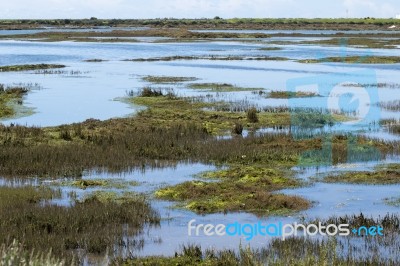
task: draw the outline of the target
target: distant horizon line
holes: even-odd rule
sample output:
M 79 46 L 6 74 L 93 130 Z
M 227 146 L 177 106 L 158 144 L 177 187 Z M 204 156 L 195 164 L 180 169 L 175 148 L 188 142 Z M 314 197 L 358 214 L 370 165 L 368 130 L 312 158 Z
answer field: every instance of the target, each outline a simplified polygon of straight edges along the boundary
M 189 18 L 181 17 L 183 18 L 175 17 L 163 17 L 141 18 L 103 18 L 94 16 L 92 17 L 72 18 L 68 17 L 56 18 L 0 18 L 0 21 L 11 20 L 67 20 L 65 19 L 74 20 L 220 20 L 243 19 L 261 19 L 268 20 L 266 19 L 285 20 L 297 19 L 308 20 L 335 20 L 340 19 L 345 20 L 358 19 L 356 20 L 377 19 L 383 19 L 387 20 L 396 19 L 400 20 L 400 18 L 396 17 L 363 17 L 315 17 L 311 18 L 303 17 L 230 17 L 224 18 L 219 16 L 211 17 Z

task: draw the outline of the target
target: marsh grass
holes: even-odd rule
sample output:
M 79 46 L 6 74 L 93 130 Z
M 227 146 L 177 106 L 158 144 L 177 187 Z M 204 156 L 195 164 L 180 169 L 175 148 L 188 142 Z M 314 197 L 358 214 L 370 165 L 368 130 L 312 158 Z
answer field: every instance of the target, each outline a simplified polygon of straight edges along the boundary
M 272 51 L 281 50 L 284 48 L 278 47 L 262 47 L 257 50 L 266 51 Z
M 16 265 L 21 266 L 63 266 L 67 265 L 64 260 L 59 259 L 53 256 L 51 249 L 49 251 L 41 253 L 42 252 L 29 251 L 25 250 L 24 245 L 15 240 L 8 246 L 2 244 L 0 247 L 0 265 L 7 266 L 12 266 Z
M 383 168 L 378 168 L 374 171 L 370 172 L 366 171 L 358 172 L 348 172 L 343 174 L 335 175 L 331 175 L 324 178 L 324 182 L 335 183 L 343 183 L 364 184 L 372 184 L 370 185 L 377 184 L 375 185 L 382 184 L 396 184 L 400 183 L 400 168 L 391 168 L 387 169 Z
M 400 100 L 394 100 L 392 101 L 385 102 L 381 102 L 377 105 L 380 107 L 386 110 L 393 111 L 400 111 Z
M 256 123 L 259 122 L 258 114 L 257 114 L 258 112 L 256 108 L 253 107 L 249 109 L 246 114 L 248 122 L 252 123 Z
M 226 92 L 245 91 L 249 91 L 262 90 L 262 88 L 253 88 L 241 87 L 237 86 L 227 83 L 193 83 L 188 85 L 188 88 L 192 89 L 209 91 L 216 92 Z
M 139 96 L 142 97 L 156 97 L 163 96 L 162 90 L 160 89 L 154 89 L 150 87 L 145 87 L 139 91 Z
M 360 64 L 391 64 L 400 63 L 400 57 L 396 56 L 347 56 L 345 57 L 329 57 L 317 59 L 306 59 L 298 60 L 298 62 L 303 63 L 339 63 Z
M 69 70 L 71 71 L 61 70 L 43 69 L 38 69 L 40 70 L 35 70 L 34 74 L 47 75 L 61 75 L 74 77 L 81 76 L 84 74 L 90 73 L 88 72 L 90 71 L 81 72 L 83 71 L 75 70 Z
M 398 207 L 400 207 L 400 197 L 393 197 L 391 198 L 385 198 L 384 201 L 387 205 Z
M 54 191 L 48 188 L 28 187 L 14 188 L 0 187 L 0 242 L 8 246 L 12 244 L 13 239 L 20 241 L 28 252 L 48 253 L 50 249 L 56 258 L 64 259 L 69 265 L 74 259 L 81 264 L 80 258 L 76 254 L 77 249 L 81 249 L 86 253 L 103 253 L 116 247 L 130 246 L 125 237 L 139 234 L 145 224 L 157 225 L 159 221 L 159 216 L 149 205 L 143 196 L 132 194 L 105 198 L 98 194 L 91 195 L 69 207 L 58 206 L 47 203 L 51 199 L 60 197 L 60 190 Z
M 94 188 L 108 188 L 125 189 L 129 187 L 130 186 L 134 186 L 138 185 L 138 183 L 133 181 L 129 182 L 121 179 L 122 180 L 108 179 L 80 179 L 78 180 L 70 181 L 66 181 L 59 183 L 62 186 L 69 186 L 76 187 L 81 189 Z M 54 184 L 58 185 L 58 182 Z
M 314 97 L 321 96 L 313 92 L 300 92 L 282 91 L 272 91 L 268 93 L 266 93 L 268 98 L 281 98 L 285 99 L 294 98 L 301 98 Z
M 136 104 L 148 107 L 133 117 L 113 119 L 102 121 L 92 119 L 79 123 L 54 127 L 43 128 L 16 126 L 0 126 L 0 155 L 1 161 L 0 174 L 6 177 L 22 177 L 26 176 L 49 177 L 80 177 L 84 170 L 97 169 L 101 171 L 116 172 L 127 171 L 136 168 L 173 165 L 180 161 L 203 162 L 207 163 L 256 162 L 262 160 L 267 164 L 273 163 L 282 164 L 297 162 L 299 154 L 308 149 L 321 147 L 320 138 L 295 141 L 289 134 L 266 134 L 262 136 L 251 136 L 243 139 L 237 138 L 226 140 L 216 139 L 215 136 L 229 134 L 236 123 L 241 123 L 244 129 L 291 125 L 290 115 L 284 108 L 257 112 L 259 123 L 248 123 L 246 112 L 210 111 L 204 108 L 215 106 L 215 103 L 194 102 L 189 99 L 168 95 L 154 97 L 136 97 L 129 99 Z M 378 145 L 384 150 L 391 145 L 383 143 Z M 367 145 L 373 146 L 378 144 L 374 141 Z M 245 155 L 246 159 L 241 158 Z
M 356 47 L 359 48 L 368 48 L 375 49 L 373 48 L 384 49 L 394 49 L 398 47 L 398 42 L 396 38 L 389 39 L 375 38 L 370 38 L 361 37 L 357 38 L 345 38 L 347 39 L 339 38 L 325 39 L 321 40 L 303 41 L 300 43 L 305 44 L 320 44 L 324 45 L 343 46 L 343 45 Z
M 322 127 L 326 125 L 333 126 L 337 121 L 336 119 L 344 118 L 345 117 L 336 116 L 336 117 L 330 113 L 325 111 L 320 110 L 306 109 L 299 109 L 291 113 L 291 125 L 294 126 L 307 129 L 308 128 L 313 128 Z
M 388 131 L 393 134 L 400 134 L 400 120 L 396 119 L 383 119 L 379 121 L 379 124 L 387 128 Z
M 358 87 L 363 88 L 361 87 L 368 88 L 383 88 L 398 89 L 400 88 L 400 84 L 396 83 L 384 83 L 380 82 L 382 83 L 370 83 L 366 84 L 356 83 L 358 84 L 350 83 L 344 84 L 341 86 L 348 87 Z
M 65 65 L 51 64 L 27 64 L 25 65 L 16 65 L 4 66 L 0 66 L 0 72 L 5 72 L 24 71 L 34 70 L 43 69 L 62 68 L 66 67 Z
M 18 86 L 6 86 L 2 84 L 0 84 L 0 118 L 11 117 L 15 115 L 17 111 L 16 110 L 16 105 L 22 105 L 23 103 L 23 96 L 27 94 L 29 90 L 29 88 L 28 87 Z
M 377 170 L 383 170 L 396 171 L 400 172 L 400 164 L 398 163 L 388 163 L 390 164 L 385 164 L 379 165 L 374 168 Z
M 180 77 L 174 76 L 176 77 L 170 76 L 146 76 L 142 78 L 142 80 L 147 82 L 159 84 L 170 84 L 186 82 L 198 80 L 197 78 L 193 77 Z
M 120 30 L 116 30 L 109 32 L 76 32 L 72 31 L 68 32 L 44 32 L 33 34 L 22 34 L 18 36 L 18 39 L 36 39 L 39 41 L 51 42 L 60 41 L 70 41 L 85 42 L 90 41 L 90 42 L 113 41 L 124 41 L 123 37 L 165 37 L 182 40 L 216 39 L 217 38 L 268 38 L 269 35 L 261 33 L 238 33 L 216 32 L 196 32 L 183 28 L 164 28 L 162 29 L 153 28 L 149 29 L 137 30 L 130 31 Z M 2 35 L 0 38 L 8 38 L 6 37 L 16 38 L 12 35 Z M 136 42 L 137 40 L 133 39 L 129 39 L 128 42 Z
M 243 129 L 243 125 L 239 123 L 235 123 L 232 129 L 232 133 L 238 135 L 242 135 Z
M 400 134 L 400 124 L 396 124 L 394 125 L 389 125 L 388 128 L 390 133 L 396 134 Z
M 104 62 L 108 61 L 109 60 L 99 59 L 87 59 L 82 61 L 87 62 L 95 63 Z
M 314 150 L 311 149 L 304 152 L 300 155 L 299 165 L 306 166 L 311 166 L 334 165 L 342 163 L 361 162 L 376 161 L 385 159 L 387 155 L 396 154 L 398 153 L 400 147 L 398 142 L 387 142 L 374 139 L 369 139 L 365 137 L 350 134 L 344 135 L 339 134 L 321 133 L 323 134 L 299 135 L 296 137 L 301 138 L 319 138 L 321 142 L 321 146 Z
M 140 58 L 126 59 L 122 61 L 141 62 L 147 62 L 166 61 L 189 60 L 205 60 L 226 61 L 280 61 L 284 61 L 289 59 L 284 57 L 261 56 L 233 56 L 235 55 L 227 56 L 210 55 L 206 56 L 180 56 L 176 55 L 178 56 L 155 57 L 149 58 Z

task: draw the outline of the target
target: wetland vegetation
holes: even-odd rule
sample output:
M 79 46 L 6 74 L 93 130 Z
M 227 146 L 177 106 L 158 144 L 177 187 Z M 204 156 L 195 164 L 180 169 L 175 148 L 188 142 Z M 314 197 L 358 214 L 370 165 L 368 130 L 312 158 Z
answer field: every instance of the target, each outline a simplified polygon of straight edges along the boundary
M 297 91 L 299 92 L 285 91 L 272 91 L 268 92 L 265 92 L 261 94 L 266 94 L 266 97 L 271 98 L 281 98 L 285 99 L 294 98 L 300 98 L 315 97 L 320 96 L 316 93 L 312 92 L 305 92 Z
M 142 58 L 126 59 L 123 61 L 140 62 L 147 62 L 166 61 L 189 60 L 202 60 L 225 61 L 253 61 L 251 60 L 258 61 L 283 61 L 288 60 L 288 59 L 284 57 L 262 56 L 220 56 L 211 55 L 207 56 L 172 56 L 162 57 L 146 58 Z
M 226 92 L 245 91 L 251 91 L 262 90 L 262 88 L 249 88 L 241 87 L 226 83 L 192 83 L 188 85 L 189 88 L 199 90 L 203 90 L 215 92 Z
M 194 77 L 181 77 L 163 76 L 146 76 L 141 79 L 144 81 L 157 84 L 172 84 L 191 81 L 195 81 L 198 79 Z
M 352 226 L 383 225 L 387 234 L 381 237 L 317 238 L 293 237 L 283 241 L 274 237 L 263 250 L 241 246 L 235 250 L 205 250 L 200 245 L 185 246 L 173 256 L 136 257 L 131 251 L 142 249 L 146 241 L 135 237 L 150 227 L 157 227 L 165 219 L 176 219 L 161 216 L 148 199 L 170 206 L 184 209 L 199 215 L 237 213 L 249 213 L 263 219 L 273 216 L 293 216 L 298 220 L 319 204 L 304 194 L 288 193 L 315 183 L 337 183 L 383 185 L 399 185 L 399 164 L 380 164 L 370 171 L 346 171 L 328 174 L 321 178 L 301 178 L 295 167 L 308 169 L 345 165 L 353 162 L 384 161 L 387 156 L 398 156 L 400 142 L 365 137 L 355 132 L 334 132 L 336 125 L 356 119 L 357 114 L 317 107 L 275 106 L 273 100 L 320 97 L 317 93 L 302 91 L 268 90 L 257 85 L 242 85 L 244 80 L 253 78 L 244 74 L 242 79 L 215 82 L 215 78 L 200 80 L 192 73 L 153 70 L 145 73 L 145 69 L 128 75 L 137 79 L 139 86 L 115 84 L 126 90 L 126 96 L 121 101 L 140 107 L 135 115 L 104 120 L 88 119 L 82 122 L 47 127 L 25 126 L 12 123 L 0 126 L 0 238 L 0 264 L 8 260 L 57 265 L 82 264 L 88 255 L 108 256 L 114 265 L 262 265 L 266 263 L 273 265 L 360 265 L 399 265 L 399 219 L 397 213 L 379 218 L 367 218 L 363 214 L 312 220 L 335 224 L 347 222 Z M 293 73 L 306 72 L 296 62 L 315 64 L 328 62 L 351 64 L 400 64 L 398 56 L 373 56 L 351 55 L 304 59 L 286 58 L 286 44 L 294 45 L 294 41 L 272 41 L 271 37 L 325 37 L 320 40 L 300 40 L 297 44 L 328 45 L 340 46 L 344 44 L 357 48 L 394 49 L 399 35 L 395 30 L 388 33 L 339 32 L 333 33 L 272 33 L 237 31 L 193 31 L 197 29 L 286 29 L 359 30 L 374 29 L 387 30 L 388 26 L 400 24 L 399 20 L 379 19 L 222 19 L 217 17 L 213 19 L 186 20 L 166 19 L 142 20 L 68 20 L 68 31 L 13 35 L 0 35 L 1 40 L 34 40 L 38 42 L 74 41 L 79 42 L 141 42 L 148 37 L 160 47 L 175 42 L 195 42 L 196 47 L 209 42 L 219 44 L 203 53 L 153 53 L 138 53 L 137 58 L 126 59 L 127 52 L 115 59 L 89 53 L 78 58 L 82 69 L 66 70 L 62 64 L 32 64 L 0 66 L 0 72 L 32 71 L 33 78 L 81 77 L 91 66 L 102 67 L 113 64 L 107 71 L 115 73 L 114 64 L 126 64 L 133 67 L 145 66 L 182 65 L 186 62 L 168 62 L 187 59 L 192 64 L 220 61 L 239 69 L 251 70 L 235 64 L 266 64 L 280 75 L 290 73 L 294 64 L 302 69 L 293 69 Z M 111 174 L 132 173 L 138 170 L 176 166 L 181 163 L 198 163 L 215 166 L 217 170 L 203 172 L 180 183 L 158 183 L 145 195 L 132 192 L 143 182 L 107 177 Z M 0 85 L 0 118 L 16 117 L 30 88 L 22 85 Z M 0 29 L 29 29 L 63 25 L 67 20 L 30 20 L 14 21 L 0 20 Z M 360 87 L 398 90 L 398 82 L 385 80 L 379 83 L 351 83 L 343 85 L 356 90 Z M 398 119 L 380 120 L 385 131 L 399 135 L 400 128 Z M 89 26 L 94 27 L 150 27 L 146 28 L 103 31 L 73 31 Z M 398 100 L 376 104 L 384 111 L 398 111 Z M 400 205 L 398 195 L 379 200 L 394 208 Z M 238 42 L 229 53 L 218 53 L 227 42 Z M 240 95 L 239 100 L 231 100 L 229 95 Z M 269 101 L 260 107 L 254 102 Z M 309 70 L 319 72 L 323 65 Z M 275 43 L 280 47 L 266 46 Z
M 4 66 L 0 66 L 0 72 L 5 72 L 22 71 L 37 70 L 44 69 L 63 68 L 65 67 L 65 65 L 53 64 L 26 64 L 24 65 L 18 65 Z
M 343 174 L 333 175 L 328 176 L 324 178 L 325 182 L 350 183 L 359 184 L 396 184 L 400 183 L 400 164 L 388 164 L 390 165 L 379 166 L 373 171 L 349 172 Z
M 395 101 L 382 102 L 378 104 L 381 108 L 392 111 L 400 111 L 400 100 L 393 100 Z
M 216 182 L 210 182 L 199 180 L 186 182 L 173 187 L 167 187 L 156 191 L 156 197 L 164 199 L 184 202 L 181 206 L 193 211 L 200 213 L 228 212 L 237 211 L 245 211 L 265 215 L 272 215 L 289 213 L 306 209 L 310 207 L 311 203 L 301 197 L 284 195 L 279 193 L 271 193 L 284 188 L 296 187 L 300 185 L 299 181 L 289 177 L 283 171 L 264 167 L 261 163 L 259 166 L 249 166 L 239 165 L 230 167 L 229 169 L 205 174 L 204 177 L 210 178 L 219 180 Z
M 396 56 L 345 56 L 343 57 L 331 57 L 316 59 L 303 59 L 298 61 L 298 62 L 305 63 L 338 63 L 359 64 L 391 64 L 400 63 L 400 57 Z
M 2 118 L 11 117 L 15 115 L 17 111 L 16 105 L 22 105 L 23 103 L 23 97 L 29 90 L 29 88 L 25 87 L 13 87 L 5 86 L 4 84 L 0 84 L 0 118 Z
M 159 221 L 159 217 L 141 195 L 124 196 L 122 202 L 117 196 L 115 200 L 101 201 L 97 195 L 89 196 L 83 200 L 75 202 L 72 206 L 59 206 L 49 203 L 50 200 L 60 197 L 60 190 L 53 190 L 49 188 L 24 186 L 18 188 L 0 187 L 0 223 L 2 230 L 1 241 L 6 246 L 12 245 L 15 238 L 23 244 L 25 250 L 39 252 L 46 254 L 51 250 L 53 255 L 66 261 L 67 265 L 73 261 L 82 262 L 77 253 L 79 249 L 87 253 L 94 253 L 101 254 L 114 247 L 117 242 L 120 247 L 131 244 L 124 240 L 123 236 L 133 236 L 141 231 L 145 223 L 157 225 Z M 127 230 L 123 229 L 122 225 L 128 225 Z
M 379 38 L 363 38 L 365 37 L 357 38 L 344 38 L 336 37 L 336 38 L 316 40 L 310 41 L 302 41 L 301 44 L 321 45 L 340 46 L 344 47 L 347 46 L 360 48 L 364 48 L 375 49 L 375 48 L 382 49 L 396 49 L 399 44 L 396 38 L 385 39 Z

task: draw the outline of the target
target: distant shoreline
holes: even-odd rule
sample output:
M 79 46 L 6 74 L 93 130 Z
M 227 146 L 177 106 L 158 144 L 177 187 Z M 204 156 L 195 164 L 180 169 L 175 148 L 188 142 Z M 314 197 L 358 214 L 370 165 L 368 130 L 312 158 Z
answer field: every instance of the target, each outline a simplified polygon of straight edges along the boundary
M 19 19 L 15 20 L 0 20 L 0 30 L 15 30 L 42 29 L 45 27 L 59 27 L 71 29 L 106 27 L 141 27 L 164 28 L 177 28 L 200 29 L 240 29 L 247 30 L 251 29 L 268 30 L 341 30 L 345 31 L 350 30 L 388 30 L 390 26 L 392 31 L 396 31 L 400 29 L 400 19 L 362 18 L 345 18 L 323 19 L 317 18 L 313 19 L 293 18 L 274 19 L 270 18 L 261 19 L 257 18 L 242 18 L 222 19 L 218 17 L 212 19 L 111 19 L 99 19 L 95 18 L 87 19 L 47 19 L 39 20 L 29 19 L 23 20 Z

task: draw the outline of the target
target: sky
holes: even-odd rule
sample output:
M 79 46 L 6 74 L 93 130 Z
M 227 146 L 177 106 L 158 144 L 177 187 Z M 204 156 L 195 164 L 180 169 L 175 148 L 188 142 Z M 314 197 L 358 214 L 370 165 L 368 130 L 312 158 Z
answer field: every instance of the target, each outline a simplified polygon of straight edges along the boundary
M 363 17 L 390 18 L 400 14 L 400 0 L 394 0 L 271 0 L 0 0 L 0 19 L 22 19 L 79 18 L 88 18 L 92 17 L 103 18 L 167 18 L 171 17 L 178 18 L 211 18 L 218 16 L 225 18 L 241 17 L 274 18 L 291 18 L 295 17 L 310 18 L 318 17 L 322 18 L 341 17 Z

